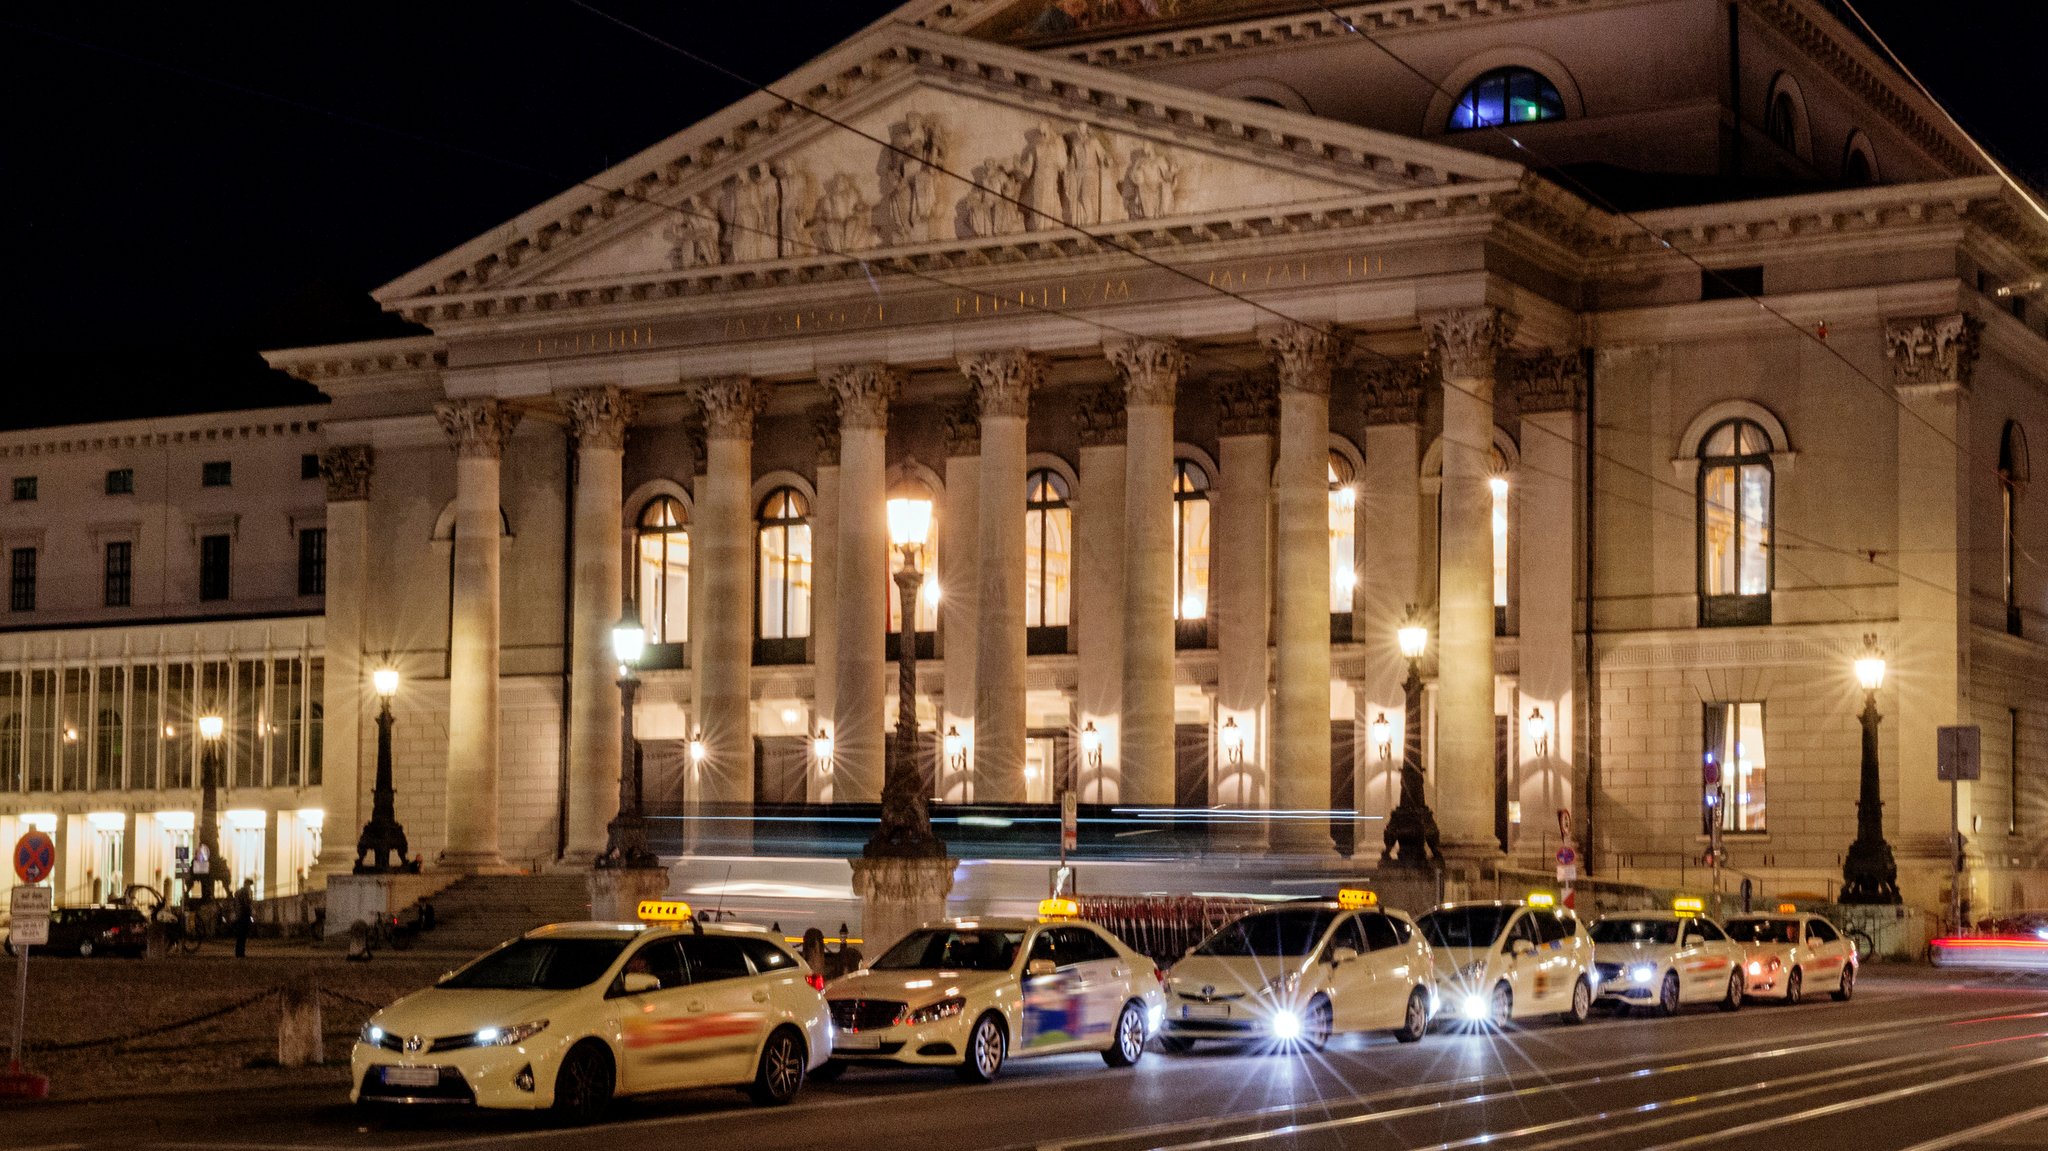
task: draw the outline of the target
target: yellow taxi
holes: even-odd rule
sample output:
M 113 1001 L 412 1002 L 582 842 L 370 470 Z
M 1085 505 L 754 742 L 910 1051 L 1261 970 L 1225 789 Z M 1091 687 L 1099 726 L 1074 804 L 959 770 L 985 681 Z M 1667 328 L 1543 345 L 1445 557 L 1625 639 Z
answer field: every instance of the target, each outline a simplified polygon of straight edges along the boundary
M 1594 995 L 1593 945 L 1586 928 L 1569 909 L 1556 907 L 1554 897 L 1539 892 L 1522 901 L 1443 903 L 1416 921 L 1435 953 L 1439 991 L 1457 1017 L 1471 1023 L 1504 1026 L 1512 1022 L 1552 1013 L 1567 1023 L 1583 1023 L 1590 1013 Z
M 864 1062 L 953 1067 L 964 1081 L 982 1083 L 995 1079 L 1008 1058 L 1095 1051 L 1112 1067 L 1137 1063 L 1162 1011 L 1161 972 L 1103 927 L 1079 920 L 1072 900 L 1054 899 L 1041 903 L 1039 919 L 981 918 L 948 919 L 914 929 L 867 966 L 830 983 L 825 993 L 835 1027 L 829 1075 Z
M 1858 960 L 1854 944 L 1821 915 L 1798 912 L 1793 904 L 1780 904 L 1777 914 L 1747 914 L 1727 919 L 1727 932 L 1745 951 L 1748 996 L 1798 1003 L 1808 991 L 1828 990 L 1837 1001 L 1847 1001 L 1853 996 Z
M 643 923 L 559 923 L 528 932 L 371 1016 L 353 1049 L 351 1098 L 359 1104 L 467 1104 L 485 1108 L 550 1109 L 579 1121 L 596 1118 L 616 1095 L 727 1085 L 741 1087 L 760 1104 L 787 1103 L 831 1052 L 831 1023 L 820 992 L 821 981 L 775 936 L 760 928 L 695 922 L 686 903 L 653 901 L 639 905 Z
M 1422 1038 L 1435 1007 L 1433 954 L 1412 920 L 1401 912 L 1380 909 L 1372 891 L 1344 890 L 1336 901 L 1294 901 L 1249 913 L 1224 926 L 1172 967 L 1167 983 L 1167 1007 L 1160 1035 L 1163 1050 L 1184 1053 L 1202 1039 L 1237 1041 L 1253 1039 L 1320 1050 L 1336 1032 L 1385 1030 L 1404 1043 Z
M 1679 896 L 1670 912 L 1623 912 L 1603 916 L 1590 929 L 1596 968 L 1598 1005 L 1648 1008 L 1663 1016 L 1675 1015 L 1683 1004 L 1714 1003 L 1726 1012 L 1740 1009 L 1746 989 L 1745 953 L 1705 911 L 1703 899 Z

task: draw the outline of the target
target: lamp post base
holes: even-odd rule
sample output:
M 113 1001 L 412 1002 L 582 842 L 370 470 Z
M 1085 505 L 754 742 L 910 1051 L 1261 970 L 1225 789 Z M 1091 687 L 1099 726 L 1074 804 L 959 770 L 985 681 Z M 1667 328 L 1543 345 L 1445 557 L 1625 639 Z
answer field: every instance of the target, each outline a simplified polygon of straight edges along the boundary
M 1844 881 L 1839 900 L 1845 904 L 1882 904 L 1895 905 L 1902 902 L 1897 883 L 1897 868 L 1891 846 L 1882 839 L 1859 838 L 1851 844 L 1843 869 Z
M 869 958 L 877 955 L 923 923 L 943 918 L 958 860 L 942 856 L 921 858 L 870 857 L 851 860 L 854 888 L 862 900 L 863 951 Z
M 1383 838 L 1382 866 L 1389 866 L 1433 869 L 1442 865 L 1443 857 L 1439 831 L 1432 812 L 1427 806 L 1402 804 L 1390 812 Z

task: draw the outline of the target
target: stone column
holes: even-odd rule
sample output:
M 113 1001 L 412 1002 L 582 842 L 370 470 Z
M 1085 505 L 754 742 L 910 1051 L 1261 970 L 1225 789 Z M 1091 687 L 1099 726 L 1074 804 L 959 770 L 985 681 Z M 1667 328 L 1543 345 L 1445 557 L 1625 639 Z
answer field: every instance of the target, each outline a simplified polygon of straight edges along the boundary
M 971 398 L 950 411 L 946 417 L 945 514 L 939 521 L 940 634 L 944 689 L 941 736 L 956 730 L 959 763 L 941 762 L 937 794 L 951 803 L 971 802 L 974 797 L 972 753 L 975 728 L 975 666 L 979 651 L 979 421 Z M 946 757 L 948 742 L 942 737 L 941 756 Z
M 1026 637 L 1024 623 L 1024 545 L 1026 426 L 1030 393 L 1043 379 L 1044 361 L 1030 352 L 1015 350 L 961 356 L 959 366 L 973 383 L 980 422 L 981 468 L 979 487 L 979 627 L 976 671 L 974 752 L 978 802 L 1020 802 L 1023 798 L 1023 767 L 1026 730 Z
M 1397 634 L 1410 606 L 1428 602 L 1419 585 L 1424 510 L 1420 484 L 1421 420 L 1425 388 L 1435 383 L 1433 371 L 1423 360 L 1410 360 L 1376 367 L 1364 373 L 1361 380 L 1366 423 L 1363 472 L 1360 488 L 1363 558 L 1360 583 L 1354 597 L 1353 638 L 1362 644 L 1366 660 L 1358 714 L 1366 727 L 1366 767 L 1358 781 L 1356 803 L 1362 815 L 1387 816 L 1398 803 L 1404 738 L 1406 661 L 1401 657 Z M 1385 749 L 1372 733 L 1372 724 L 1381 716 L 1388 718 Z M 1361 844 L 1380 837 L 1374 831 L 1361 838 Z
M 567 828 L 565 862 L 588 866 L 606 847 L 608 822 L 617 814 L 621 757 L 620 698 L 610 632 L 621 616 L 624 545 L 622 534 L 622 458 L 626 431 L 638 399 L 608 385 L 575 390 L 560 397 L 578 444 L 573 516 L 572 646 L 567 779 Z
M 813 601 L 812 606 L 813 716 L 810 736 L 820 728 L 832 731 L 836 722 L 838 642 L 837 608 L 840 496 L 840 423 L 835 402 L 817 414 L 813 425 L 817 440 L 816 495 L 812 510 L 813 544 Z M 824 771 L 811 759 L 806 775 L 806 798 L 811 803 L 837 802 L 836 770 Z
M 1936 779 L 1937 728 L 1969 722 L 1969 612 L 1970 510 L 1969 399 L 1980 325 L 1971 316 L 1952 314 L 1888 319 L 1884 335 L 1897 395 L 1898 632 L 1889 645 L 1886 684 L 1896 702 L 1895 762 L 1882 764 L 1899 785 L 1894 818 L 1902 897 L 1945 917 L 1948 911 L 1951 786 Z M 1962 782 L 1958 805 L 1966 827 L 1972 800 L 1972 784 Z M 1851 649 L 1840 652 L 1840 681 L 1849 683 L 1848 663 L 1858 651 Z
M 1120 722 L 1123 706 L 1125 592 L 1124 588 L 1126 480 L 1125 405 L 1122 387 L 1107 384 L 1087 394 L 1080 403 L 1078 488 L 1074 501 L 1075 578 L 1072 619 L 1077 660 L 1077 704 L 1079 731 L 1093 723 L 1099 736 L 1100 767 L 1091 767 L 1084 756 L 1079 766 L 1080 802 L 1111 803 L 1122 801 Z
M 439 402 L 435 410 L 457 453 L 450 655 L 448 753 L 446 775 L 446 841 L 440 860 L 447 866 L 469 871 L 503 868 L 499 847 L 499 756 L 500 568 L 503 524 L 500 491 L 501 452 L 519 416 L 492 397 Z
M 1282 811 L 1326 810 L 1330 805 L 1330 676 L 1328 518 L 1328 402 L 1337 341 L 1327 330 L 1294 323 L 1266 334 L 1263 340 L 1277 367 L 1279 382 L 1278 458 L 1274 469 L 1276 538 L 1276 656 L 1278 661 L 1272 734 L 1273 808 Z M 1275 851 L 1326 856 L 1334 851 L 1327 817 L 1277 818 L 1271 831 Z
M 1126 409 L 1126 441 L 1123 693 L 1120 778 L 1123 802 L 1169 806 L 1175 802 L 1174 624 L 1173 443 L 1174 399 L 1185 368 L 1185 354 L 1170 340 L 1130 338 L 1105 346 L 1105 353 L 1123 377 Z
M 755 626 L 754 542 L 751 502 L 753 425 L 766 394 L 748 377 L 725 377 L 703 382 L 697 387 L 706 418 L 706 467 L 697 500 L 697 528 L 692 541 L 696 598 L 708 606 L 699 619 L 700 631 L 691 645 L 698 664 L 699 728 L 707 751 L 703 764 L 693 765 L 688 790 L 691 812 L 734 812 L 753 800 L 754 756 L 751 729 L 751 641 Z
M 1276 399 L 1272 380 L 1256 374 L 1227 379 L 1220 385 L 1219 475 L 1214 494 L 1215 527 L 1212 569 L 1218 647 L 1217 724 L 1234 720 L 1243 734 L 1243 761 L 1233 766 L 1219 753 L 1214 801 L 1231 807 L 1260 808 L 1270 806 L 1272 782 L 1269 773 L 1271 587 L 1273 427 Z
M 835 798 L 843 802 L 877 802 L 881 795 L 883 772 L 887 612 L 890 594 L 887 472 L 885 442 L 889 404 L 900 384 L 899 375 L 883 363 L 829 368 L 822 380 L 838 399 L 840 422 L 840 454 L 835 603 L 839 634 L 836 646 L 834 732 Z
M 1557 810 L 1570 808 L 1576 820 L 1584 814 L 1576 753 L 1577 573 L 1581 557 L 1580 488 L 1583 459 L 1580 433 L 1585 387 L 1584 360 L 1576 350 L 1512 360 L 1510 368 L 1521 415 L 1521 465 L 1513 524 L 1519 541 L 1519 692 L 1514 729 L 1520 733 L 1522 827 L 1554 828 Z M 1539 707 L 1551 724 L 1546 748 L 1539 748 L 1528 733 L 1527 715 Z
M 363 656 L 370 542 L 367 521 L 369 489 L 374 457 L 369 444 L 331 446 L 322 453 L 320 465 L 327 495 L 324 676 L 323 689 L 322 803 L 327 816 L 318 870 L 322 875 L 351 873 L 355 858 L 353 847 L 365 816 L 362 773 L 362 731 L 368 682 Z
M 1438 695 L 1435 811 L 1446 855 L 1454 861 L 1498 858 L 1498 843 L 1493 834 L 1495 674 L 1490 471 L 1494 420 L 1495 360 L 1512 336 L 1513 318 L 1489 306 L 1441 313 L 1427 322 L 1431 351 L 1442 377 L 1443 415 L 1439 598 L 1437 632 Z

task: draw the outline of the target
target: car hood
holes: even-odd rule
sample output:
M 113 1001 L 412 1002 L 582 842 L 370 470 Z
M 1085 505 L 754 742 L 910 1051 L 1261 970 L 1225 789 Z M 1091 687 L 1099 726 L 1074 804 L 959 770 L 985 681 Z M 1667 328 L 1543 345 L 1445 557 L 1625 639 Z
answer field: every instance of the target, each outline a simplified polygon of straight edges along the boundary
M 857 998 L 903 1002 L 913 1007 L 953 996 L 972 996 L 989 991 L 1016 978 L 1012 971 L 969 971 L 942 969 L 899 969 L 881 970 L 861 969 L 828 984 L 824 995 L 828 1000 Z
M 1196 955 L 1184 958 L 1172 967 L 1167 984 L 1173 989 L 1214 987 L 1222 994 L 1257 993 L 1287 973 L 1304 970 L 1307 961 L 1305 957 L 1254 956 L 1225 957 Z
M 556 1018 L 578 992 L 525 990 L 429 988 L 406 996 L 374 1015 L 369 1022 L 402 1039 L 414 1035 L 429 1039 L 472 1032 L 485 1027 L 502 1027 Z
M 1470 964 L 1488 959 L 1493 950 L 1490 945 L 1486 947 L 1438 947 L 1434 948 L 1436 973 L 1439 980 L 1456 978 L 1461 970 Z
M 1626 963 L 1634 961 L 1658 961 L 1669 957 L 1675 949 L 1673 945 L 1632 942 L 1634 943 L 1599 943 L 1594 946 L 1594 960 L 1612 963 Z

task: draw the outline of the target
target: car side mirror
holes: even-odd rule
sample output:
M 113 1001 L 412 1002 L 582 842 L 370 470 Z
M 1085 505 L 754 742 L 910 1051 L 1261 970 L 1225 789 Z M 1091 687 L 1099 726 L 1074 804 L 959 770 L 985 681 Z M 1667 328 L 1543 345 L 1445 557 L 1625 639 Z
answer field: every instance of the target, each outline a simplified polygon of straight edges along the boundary
M 1332 964 L 1342 964 L 1358 958 L 1359 953 L 1354 947 L 1340 945 L 1332 948 L 1328 955 Z
M 1035 959 L 1027 961 L 1026 976 L 1042 976 L 1054 974 L 1057 966 L 1054 960 L 1048 959 Z
M 622 990 L 624 994 L 633 995 L 658 990 L 662 987 L 659 978 L 654 974 L 647 972 L 627 972 L 622 975 Z
M 1536 949 L 1533 943 L 1525 939 L 1516 939 L 1509 942 L 1509 953 L 1517 958 L 1534 954 Z

